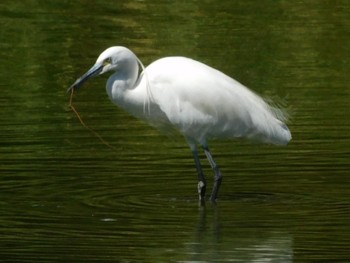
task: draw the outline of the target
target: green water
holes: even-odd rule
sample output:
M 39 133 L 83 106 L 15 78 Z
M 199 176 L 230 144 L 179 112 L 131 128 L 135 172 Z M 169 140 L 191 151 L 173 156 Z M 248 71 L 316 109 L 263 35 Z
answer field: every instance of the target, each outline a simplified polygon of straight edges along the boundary
M 345 1 L 201 1 L 4 1 L 0 2 L 1 46 L 0 81 L 0 262 L 314 262 L 350 262 L 350 150 L 350 112 L 349 107 L 350 83 L 350 3 Z M 104 91 L 107 75 L 90 81 L 74 98 L 74 104 L 84 121 L 116 149 L 112 151 L 82 125 L 68 106 L 67 88 L 92 65 L 102 50 L 113 45 L 124 45 L 133 50 L 145 65 L 163 56 L 182 55 L 194 58 L 221 70 L 264 96 L 274 98 L 286 106 L 291 116 L 289 124 L 294 140 L 286 147 L 276 147 L 239 141 L 211 141 L 211 150 L 225 175 L 217 206 L 198 207 L 196 191 L 197 177 L 191 154 L 183 138 L 169 138 L 111 104 Z M 209 165 L 203 160 L 208 180 L 212 175 Z

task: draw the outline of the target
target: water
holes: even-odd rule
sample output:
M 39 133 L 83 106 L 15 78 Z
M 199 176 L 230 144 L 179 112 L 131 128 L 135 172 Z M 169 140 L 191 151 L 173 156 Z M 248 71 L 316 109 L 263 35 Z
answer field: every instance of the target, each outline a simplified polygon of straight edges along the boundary
M 350 20 L 348 14 L 350 4 L 345 1 L 328 2 L 244 1 L 133 1 L 120 3 L 56 1 L 28 1 L 1 1 L 0 8 L 2 62 L 0 66 L 1 92 L 0 131 L 0 207 L 0 261 L 8 262 L 350 262 L 350 222 L 349 168 L 350 122 L 348 104 L 350 95 L 349 82 Z M 287 107 L 291 115 L 290 128 L 294 138 L 288 147 L 276 147 L 239 141 L 216 141 L 211 143 L 211 149 L 225 176 L 217 206 L 198 207 L 195 170 L 189 149 L 180 137 L 168 138 L 110 103 L 104 89 L 106 76 L 91 80 L 74 98 L 74 104 L 85 121 L 117 150 L 112 151 L 81 125 L 68 106 L 67 88 L 92 65 L 100 52 L 111 45 L 125 45 L 132 49 L 146 65 L 157 58 L 170 55 L 185 55 L 202 61 L 225 72 L 264 96 L 275 98 Z M 212 174 L 207 163 L 203 161 L 208 180 Z

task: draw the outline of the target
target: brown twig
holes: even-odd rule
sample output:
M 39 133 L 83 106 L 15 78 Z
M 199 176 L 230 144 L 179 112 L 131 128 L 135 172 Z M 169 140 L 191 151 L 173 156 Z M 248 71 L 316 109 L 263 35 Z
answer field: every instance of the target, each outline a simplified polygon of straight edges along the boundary
M 83 120 L 80 116 L 78 112 L 75 108 L 72 103 L 73 99 L 74 89 L 71 89 L 71 93 L 69 102 L 69 106 L 76 115 L 82 125 L 91 132 L 105 145 L 111 149 L 115 151 L 116 151 L 116 148 L 115 148 L 106 141 L 94 130 L 85 124 Z

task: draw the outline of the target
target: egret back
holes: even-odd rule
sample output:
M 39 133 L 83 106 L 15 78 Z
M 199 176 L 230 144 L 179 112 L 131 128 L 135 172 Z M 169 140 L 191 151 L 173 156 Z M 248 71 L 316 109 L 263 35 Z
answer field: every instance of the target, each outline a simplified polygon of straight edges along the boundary
M 256 94 L 238 82 L 219 71 L 197 61 L 182 57 L 168 57 L 156 61 L 147 67 L 144 73 L 147 79 L 147 87 L 152 103 L 157 104 L 160 110 L 164 112 L 170 123 L 178 129 L 187 137 L 200 143 L 204 143 L 209 138 L 237 138 L 244 137 L 269 143 L 278 144 L 287 144 L 291 138 L 291 134 L 288 128 L 283 122 L 283 115 L 279 114 L 260 97 Z

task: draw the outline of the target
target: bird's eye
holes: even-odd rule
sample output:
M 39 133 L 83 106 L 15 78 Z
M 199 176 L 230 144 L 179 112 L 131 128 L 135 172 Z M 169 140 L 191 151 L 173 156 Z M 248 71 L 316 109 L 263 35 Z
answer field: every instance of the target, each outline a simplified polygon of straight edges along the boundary
M 109 64 L 112 64 L 112 59 L 110 58 L 106 58 L 108 59 L 105 59 L 103 63 L 104 65 L 105 66 Z

